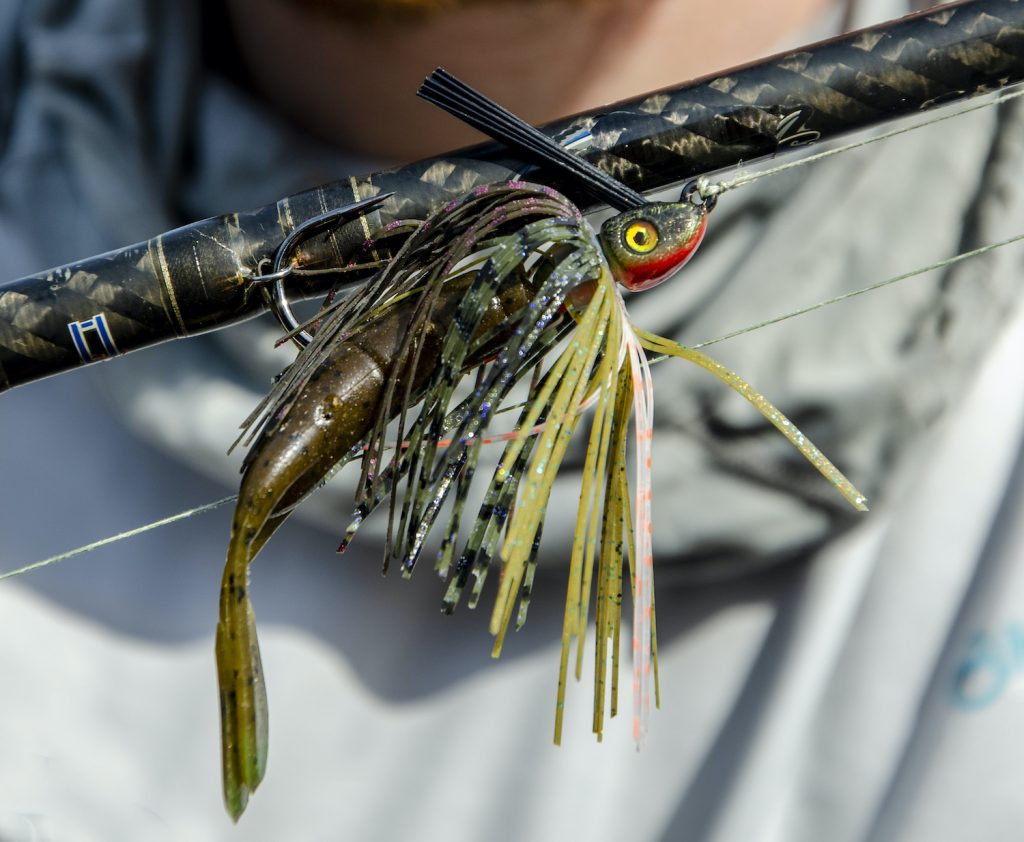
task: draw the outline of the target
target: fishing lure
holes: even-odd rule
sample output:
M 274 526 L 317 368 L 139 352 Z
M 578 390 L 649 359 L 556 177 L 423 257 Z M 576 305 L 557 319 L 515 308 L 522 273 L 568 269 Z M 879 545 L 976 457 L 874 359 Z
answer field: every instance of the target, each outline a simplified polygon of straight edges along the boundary
M 222 583 L 216 645 L 221 700 L 224 785 L 227 808 L 236 820 L 262 778 L 267 760 L 267 706 L 248 579 L 251 560 L 296 506 L 342 463 L 362 461 L 354 517 L 339 547 L 345 549 L 367 516 L 387 503 L 386 557 L 410 575 L 435 524 L 447 513 L 435 566 L 447 579 L 443 610 L 452 611 L 468 586 L 475 606 L 492 563 L 500 565 L 500 581 L 490 624 L 497 656 L 510 624 L 525 621 L 551 487 L 583 412 L 593 409 L 569 569 L 555 719 L 555 742 L 559 742 L 572 641 L 577 640 L 575 671 L 579 678 L 592 598 L 594 602 L 597 643 L 593 729 L 600 739 L 606 708 L 616 713 L 623 563 L 628 559 L 633 606 L 633 734 L 642 740 L 653 693 L 657 698 L 651 507 L 653 392 L 648 353 L 680 357 L 706 369 L 752 402 L 860 510 L 865 500 L 841 473 L 770 403 L 734 373 L 699 352 L 637 328 L 630 322 L 619 287 L 641 292 L 667 279 L 692 256 L 704 234 L 711 205 L 689 188 L 676 203 L 651 203 L 444 72 L 436 71 L 419 93 L 509 145 L 573 176 L 584 189 L 621 211 L 595 233 L 574 204 L 550 188 L 519 181 L 479 187 L 420 222 L 391 222 L 367 241 L 367 249 L 383 238 L 407 235 L 389 262 L 364 288 L 320 311 L 310 340 L 242 428 L 247 452 Z M 504 450 L 461 547 L 461 524 L 482 445 L 504 440 Z M 492 420 L 529 374 L 530 392 L 511 431 L 491 435 Z M 627 455 L 630 425 L 634 442 L 632 485 L 628 480 Z M 464 398 L 455 390 L 472 372 L 473 386 Z
M 583 131 L 596 140 L 591 152 L 624 183 L 643 190 L 660 189 L 704 174 L 787 154 L 804 146 L 1020 84 L 1024 79 L 1024 4 L 1011 0 L 973 0 L 943 6 L 788 52 L 679 86 L 596 109 L 550 124 L 547 130 L 556 135 Z M 327 291 L 336 276 L 323 271 L 347 257 L 369 231 L 401 215 L 419 220 L 475 186 L 511 178 L 523 161 L 490 144 L 307 190 L 254 210 L 202 220 L 118 250 L 0 284 L 0 391 L 162 342 L 221 328 L 263 312 L 265 296 L 254 295 L 252 282 L 296 223 L 360 197 L 394 192 L 396 198 L 349 225 L 334 225 L 324 236 L 305 238 L 288 286 L 293 297 L 311 298 Z M 557 188 L 577 204 L 589 204 L 576 179 L 549 165 L 539 180 Z

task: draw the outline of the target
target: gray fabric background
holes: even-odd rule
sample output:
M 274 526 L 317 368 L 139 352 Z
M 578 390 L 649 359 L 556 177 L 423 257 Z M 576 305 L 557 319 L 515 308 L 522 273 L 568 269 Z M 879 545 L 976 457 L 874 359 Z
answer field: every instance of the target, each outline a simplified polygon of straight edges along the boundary
M 1019 386 L 1024 327 L 1015 312 L 1023 256 L 1013 248 L 722 344 L 711 350 L 789 413 L 871 498 L 873 513 L 855 517 L 761 418 L 718 382 L 677 362 L 656 366 L 655 517 L 663 701 L 643 752 L 634 752 L 625 723 L 611 723 L 604 746 L 589 737 L 589 681 L 571 688 L 565 747 L 550 745 L 568 527 L 576 493 L 571 472 L 561 480 L 545 537 L 547 562 L 527 626 L 491 664 L 485 611 L 439 616 L 440 585 L 424 569 L 410 582 L 381 578 L 370 532 L 341 559 L 332 553 L 347 510 L 344 486 L 320 494 L 308 508 L 330 531 L 295 523 L 276 536 L 253 569 L 271 704 L 269 776 L 236 829 L 221 809 L 212 631 L 230 511 L 219 511 L 0 586 L 0 839 L 433 839 L 614 838 L 716 840 L 1018 839 L 1024 810 L 1017 796 L 1024 657 L 1020 438 L 1023 409 Z M 199 61 L 199 5 L 148 0 L 26 0 L 0 5 L 0 253 L 9 278 L 138 240 L 197 217 L 249 207 L 374 164 L 346 159 L 297 136 Z M 679 278 L 630 302 L 635 322 L 690 343 L 1022 231 L 1022 110 L 1007 104 L 771 179 L 722 198 L 703 250 Z M 261 386 L 284 362 L 268 352 L 272 327 L 251 326 L 163 347 L 5 394 L 0 411 L 0 565 L 5 569 L 228 494 L 238 464 L 222 456 Z M 862 24 L 901 12 L 896 3 L 861 4 Z

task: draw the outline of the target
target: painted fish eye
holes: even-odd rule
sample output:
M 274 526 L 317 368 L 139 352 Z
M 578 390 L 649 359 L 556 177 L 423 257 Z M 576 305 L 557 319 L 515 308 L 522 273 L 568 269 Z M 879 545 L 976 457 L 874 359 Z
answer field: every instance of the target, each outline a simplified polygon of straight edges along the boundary
M 631 251 L 637 254 L 646 254 L 652 251 L 658 244 L 659 236 L 657 229 L 653 224 L 645 220 L 638 220 L 628 225 L 623 234 L 623 240 L 626 247 Z

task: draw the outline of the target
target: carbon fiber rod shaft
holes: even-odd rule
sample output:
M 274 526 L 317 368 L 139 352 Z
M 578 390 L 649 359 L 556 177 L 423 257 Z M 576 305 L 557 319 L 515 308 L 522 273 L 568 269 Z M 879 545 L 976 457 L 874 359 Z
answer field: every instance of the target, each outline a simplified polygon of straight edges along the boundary
M 952 4 L 773 57 L 681 86 L 585 113 L 544 126 L 546 133 L 561 138 L 575 132 L 589 133 L 590 146 L 582 154 L 631 188 L 644 191 L 666 187 L 703 173 L 723 169 L 1014 85 L 1024 80 L 1024 0 L 975 0 Z M 369 217 L 307 242 L 297 254 L 300 264 L 312 269 L 342 265 L 371 228 L 396 218 L 419 219 L 478 185 L 520 176 L 554 186 L 585 207 L 587 198 L 576 185 L 529 166 L 496 144 L 487 144 L 387 171 L 318 187 L 257 210 L 207 219 L 129 247 L 0 286 L 0 390 L 166 340 L 215 329 L 259 314 L 266 306 L 251 282 L 293 227 L 325 210 L 386 191 L 396 194 Z M 328 288 L 336 278 L 322 274 L 295 291 L 308 298 Z

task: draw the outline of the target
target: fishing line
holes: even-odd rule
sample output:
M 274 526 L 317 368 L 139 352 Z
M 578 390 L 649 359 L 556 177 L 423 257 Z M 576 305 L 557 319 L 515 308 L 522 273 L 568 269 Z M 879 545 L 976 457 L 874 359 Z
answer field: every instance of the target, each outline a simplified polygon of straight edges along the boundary
M 704 199 L 710 199 L 730 190 L 752 183 L 762 178 L 784 172 L 811 163 L 817 162 L 833 156 L 860 148 L 986 108 L 999 105 L 1024 96 L 1024 88 L 1010 93 L 1000 95 L 990 100 L 969 106 L 953 112 L 940 115 L 929 120 L 876 135 L 817 153 L 767 169 L 751 173 L 741 174 L 733 178 L 715 182 L 703 175 L 695 181 L 697 193 Z
M 944 259 L 923 267 L 900 274 L 879 282 L 748 326 L 687 347 L 699 349 L 820 309 L 882 288 L 903 280 L 956 264 L 964 260 L 984 254 L 1005 246 L 1024 240 L 1024 233 L 1010 238 Z
M 730 332 L 687 347 L 697 350 L 829 306 L 931 271 L 953 265 L 969 258 L 976 257 L 1002 247 L 1024 240 L 1024 233 L 1005 240 L 969 251 L 887 279 L 882 281 Z M 187 518 L 208 512 L 237 499 L 237 494 L 213 502 L 180 512 L 176 514 L 24 566 L 0 575 L 0 581 L 55 564 L 117 542 Z M 669 357 L 659 357 L 651 360 L 652 364 Z
M 938 261 L 923 267 L 894 276 L 880 282 L 753 324 L 687 347 L 698 350 L 823 308 L 934 270 L 944 268 L 997 249 L 1024 240 L 1024 233 L 1013 237 Z M 237 500 L 237 494 L 184 511 L 51 557 L 24 566 L 0 575 L 0 581 L 39 569 L 169 524 L 211 511 L 227 503 Z M 503 441 L 518 435 L 526 436 L 534 434 L 536 430 L 499 434 L 493 437 L 495 441 Z M 671 358 L 667 356 L 659 356 L 650 360 L 652 364 Z
M 216 501 L 192 508 L 133 529 L 110 536 L 66 552 L 29 564 L 17 569 L 0 574 L 0 581 L 57 563 L 102 547 L 190 517 L 210 511 L 237 499 L 237 495 L 232 495 Z
M 1024 96 L 1024 88 L 927 121 L 904 127 L 831 149 L 755 173 L 746 173 L 724 181 L 712 182 L 705 177 L 697 179 L 697 190 L 703 198 L 709 198 L 769 176 L 901 135 L 976 111 L 1001 104 Z M 788 320 L 934 270 L 944 268 L 1023 240 L 1024 233 L 1002 241 L 977 248 L 889 278 L 880 282 L 744 327 L 687 347 L 697 350 Z M 99 540 L 1 574 L 1 581 L 58 563 L 103 547 L 185 519 L 211 511 L 237 499 L 237 494 L 193 508 Z M 668 357 L 660 357 L 650 362 L 657 362 Z

